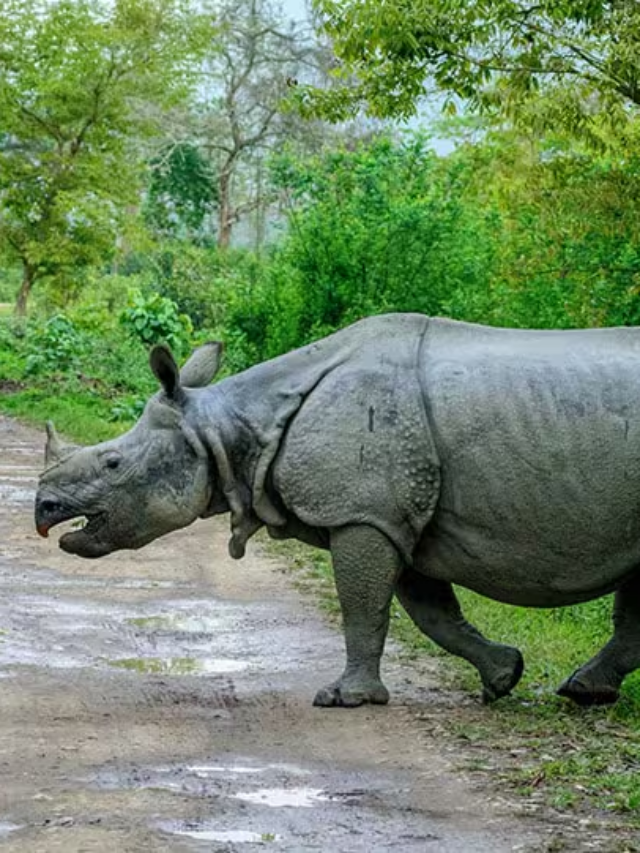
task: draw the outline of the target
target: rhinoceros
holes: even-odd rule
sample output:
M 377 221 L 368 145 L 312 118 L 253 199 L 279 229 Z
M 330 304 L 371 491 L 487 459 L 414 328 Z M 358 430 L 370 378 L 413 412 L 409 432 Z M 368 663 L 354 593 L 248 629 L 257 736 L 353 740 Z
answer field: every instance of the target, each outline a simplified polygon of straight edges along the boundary
M 388 702 L 389 694 L 379 675 L 393 594 L 422 632 L 446 650 L 471 662 L 480 674 L 485 702 L 507 695 L 520 679 L 524 663 L 518 649 L 488 640 L 463 617 L 452 583 L 498 601 L 534 607 L 557 607 L 587 601 L 615 591 L 613 637 L 602 650 L 564 682 L 558 692 L 583 705 L 616 701 L 623 677 L 640 666 L 640 328 L 545 331 L 499 329 L 412 314 L 391 314 L 367 318 L 326 338 L 210 385 L 219 367 L 222 345 L 213 342 L 196 350 L 180 371 L 169 349 L 159 345 L 152 350 L 149 363 L 162 388 L 148 402 L 139 422 L 123 436 L 91 447 L 64 447 L 51 425 L 36 502 L 36 527 L 44 537 L 55 524 L 84 515 L 86 526 L 60 537 L 62 550 L 92 559 L 120 549 L 136 549 L 199 518 L 230 512 L 230 555 L 241 559 L 248 539 L 263 525 L 273 538 L 294 538 L 330 551 L 342 613 L 346 647 L 346 669 L 336 681 L 320 689 L 313 701 L 322 707 Z

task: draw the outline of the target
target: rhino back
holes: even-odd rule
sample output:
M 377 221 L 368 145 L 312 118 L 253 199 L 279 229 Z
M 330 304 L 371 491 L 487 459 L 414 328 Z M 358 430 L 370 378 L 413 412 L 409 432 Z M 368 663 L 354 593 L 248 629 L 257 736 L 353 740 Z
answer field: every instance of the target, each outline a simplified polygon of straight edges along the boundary
M 621 577 L 640 565 L 640 330 L 618 329 L 577 332 L 537 332 L 498 330 L 433 320 L 422 362 L 423 385 L 442 473 L 441 499 L 432 523 L 422 542 L 420 562 L 425 571 L 506 601 L 537 605 L 562 604 L 594 597 L 614 587 Z

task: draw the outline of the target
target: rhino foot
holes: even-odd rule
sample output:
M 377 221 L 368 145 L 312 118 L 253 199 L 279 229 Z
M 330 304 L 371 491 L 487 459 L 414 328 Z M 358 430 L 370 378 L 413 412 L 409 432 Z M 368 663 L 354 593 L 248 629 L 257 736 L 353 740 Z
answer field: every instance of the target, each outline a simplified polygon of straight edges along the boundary
M 508 646 L 503 646 L 500 650 L 502 660 L 496 663 L 489 672 L 483 674 L 483 687 L 482 700 L 484 704 L 489 704 L 509 694 L 521 678 L 524 668 L 524 660 L 519 650 Z
M 326 707 L 355 707 L 365 704 L 387 704 L 389 700 L 389 693 L 385 686 L 380 681 L 350 682 L 339 679 L 339 680 L 319 690 L 314 699 L 313 706 Z
M 619 697 L 618 688 L 604 683 L 596 685 L 581 677 L 578 670 L 562 683 L 556 692 L 560 696 L 569 699 L 583 707 L 612 704 L 616 702 Z

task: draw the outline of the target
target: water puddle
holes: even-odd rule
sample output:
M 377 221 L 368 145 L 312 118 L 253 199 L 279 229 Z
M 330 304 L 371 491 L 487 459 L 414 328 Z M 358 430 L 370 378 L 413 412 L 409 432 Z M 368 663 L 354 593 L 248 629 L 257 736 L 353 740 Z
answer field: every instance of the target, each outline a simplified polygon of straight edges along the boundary
M 0 839 L 9 835 L 10 834 L 23 828 L 22 825 L 15 824 L 11 822 L 5 821 L 0 821 Z
M 231 764 L 233 765 L 211 764 L 202 764 L 200 765 L 186 765 L 186 771 L 199 777 L 204 778 L 218 774 L 230 774 L 245 775 L 262 774 L 270 772 L 284 773 L 288 775 L 299 776 L 305 776 L 309 775 L 311 771 L 287 764 L 271 764 L 263 766 L 254 766 Z
M 270 768 L 266 767 L 227 766 L 221 765 L 194 765 L 186 767 L 187 771 L 199 777 L 207 777 L 218 773 L 244 774 L 252 775 L 266 772 Z
M 53 589 L 49 595 L 42 587 L 46 584 L 65 584 L 54 573 L 45 570 L 32 573 L 41 587 L 39 592 L 0 594 L 0 666 L 39 666 L 50 668 L 108 667 L 146 675 L 179 676 L 203 676 L 230 675 L 256 668 L 257 662 L 253 654 L 239 655 L 237 638 L 238 609 L 209 601 L 177 601 L 169 614 L 145 613 L 145 605 L 101 603 L 59 594 Z M 9 578 L 0 565 L 0 588 L 9 586 Z M 121 586 L 154 585 L 129 580 Z M 77 578 L 69 578 L 69 584 L 83 585 Z
M 180 613 L 175 614 L 157 615 L 132 618 L 126 621 L 130 624 L 141 629 L 156 632 L 211 634 L 217 633 L 226 621 L 218 616 L 210 615 L 200 615 Z
M 243 671 L 249 667 L 248 662 L 229 659 L 178 657 L 161 658 L 157 657 L 139 657 L 108 660 L 109 665 L 115 667 L 144 674 L 180 675 L 185 676 L 192 675 L 223 674 Z
M 318 650 L 300 651 L 295 646 L 301 635 L 297 622 L 274 619 L 271 602 L 248 605 L 242 602 L 187 597 L 192 585 L 166 580 L 100 577 L 92 574 L 72 575 L 41 567 L 16 572 L 16 566 L 0 557 L 0 625 L 11 632 L 0 641 L 0 667 L 27 665 L 48 668 L 106 668 L 144 675 L 254 678 L 266 671 L 271 675 L 296 671 L 306 663 L 305 654 L 317 658 Z M 123 595 L 124 589 L 159 590 L 155 600 L 138 599 Z M 99 588 L 102 600 L 89 599 L 86 592 Z M 170 598 L 161 591 L 181 589 L 178 598 Z
M 321 802 L 332 799 L 324 793 L 323 789 L 307 788 L 266 788 L 250 792 L 240 792 L 233 794 L 231 798 L 254 804 L 263 805 L 275 808 L 291 807 L 296 808 L 310 808 Z
M 362 786 L 362 773 L 278 762 L 263 761 L 260 757 L 226 752 L 212 755 L 190 765 L 179 762 L 147 767 L 132 763 L 128 768 L 115 762 L 101 768 L 97 774 L 81 780 L 84 786 L 105 791 L 146 790 L 176 797 L 165 812 L 149 816 L 149 826 L 185 844 L 189 838 L 194 846 L 199 842 L 207 850 L 243 849 L 242 844 L 264 844 L 278 841 L 277 849 L 290 851 L 311 850 L 349 850 L 353 853 L 370 853 L 379 837 L 399 836 L 406 831 L 407 814 L 403 811 L 396 825 L 388 827 L 389 815 L 384 806 L 387 790 L 400 791 L 395 776 L 382 791 Z M 400 840 L 399 845 L 407 853 L 423 853 L 424 847 L 406 845 Z M 193 817 L 186 817 L 184 809 L 187 796 L 195 805 L 186 806 Z M 321 845 L 306 843 L 310 840 L 324 839 Z M 357 828 L 366 825 L 366 833 Z M 360 816 L 353 822 L 354 813 Z
M 163 831 L 171 834 L 203 841 L 210 841 L 224 843 L 255 843 L 276 842 L 281 840 L 282 836 L 272 832 L 260 832 L 245 830 L 214 828 L 216 827 L 206 828 L 207 824 L 174 824 L 164 823 L 157 827 Z
M 320 794 L 320 789 L 295 787 L 300 778 L 311 774 L 311 770 L 288 764 L 259 764 L 253 761 L 228 761 L 223 760 L 189 765 L 162 765 L 157 767 L 105 768 L 92 779 L 102 789 L 109 790 L 143 788 L 161 789 L 199 796 L 224 796 L 230 799 L 243 799 L 236 796 L 239 779 L 256 775 L 267 776 L 271 786 L 264 785 L 257 793 L 271 802 L 276 800 L 278 791 L 288 791 L 296 802 L 310 799 L 301 794 L 311 792 L 313 796 Z

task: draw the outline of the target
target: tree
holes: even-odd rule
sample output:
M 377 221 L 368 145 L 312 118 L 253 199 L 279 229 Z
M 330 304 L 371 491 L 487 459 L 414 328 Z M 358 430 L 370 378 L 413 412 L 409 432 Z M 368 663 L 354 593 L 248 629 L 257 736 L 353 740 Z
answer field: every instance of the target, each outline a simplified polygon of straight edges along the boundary
M 290 347 L 308 342 L 369 314 L 399 311 L 457 315 L 461 301 L 467 309 L 475 291 L 484 289 L 490 276 L 493 245 L 487 234 L 482 210 L 465 202 L 463 188 L 472 180 L 472 171 L 466 163 L 439 158 L 420 135 L 395 140 L 385 135 L 308 158 L 284 156 L 274 163 L 274 178 L 289 198 L 289 231 L 278 255 L 288 264 L 289 273 L 282 277 L 280 305 L 270 326 L 287 329 L 286 345 Z M 256 312 L 252 304 L 246 311 Z
M 217 188 L 214 174 L 197 146 L 188 142 L 173 144 L 169 143 L 150 161 L 151 177 L 147 191 L 145 209 L 146 217 L 151 226 L 163 236 L 177 237 L 184 236 L 192 239 L 202 231 L 204 220 L 213 212 L 217 198 Z
M 490 288 L 483 295 L 475 317 L 498 325 L 548 327 L 583 327 L 636 324 L 640 321 L 640 161 L 629 158 L 623 162 L 607 153 L 579 150 L 572 139 L 551 144 L 510 131 L 489 132 L 479 144 L 459 146 L 449 159 L 465 160 L 474 177 L 465 190 L 466 204 L 489 213 L 492 218 L 489 239 L 494 243 L 494 261 Z
M 234 224 L 244 215 L 262 203 L 260 180 L 261 163 L 266 151 L 298 133 L 301 121 L 292 113 L 282 111 L 283 100 L 304 70 L 317 62 L 317 48 L 297 23 L 285 21 L 277 10 L 266 0 L 225 0 L 213 7 L 218 30 L 206 67 L 205 96 L 199 106 L 201 121 L 201 145 L 211 158 L 217 175 L 218 217 L 217 242 L 223 250 L 229 245 Z
M 22 265 L 22 279 L 15 310 L 23 315 L 35 282 L 45 277 L 62 278 L 77 274 L 85 266 L 107 258 L 113 251 L 123 208 L 136 201 L 140 184 L 137 153 L 131 141 L 153 130 L 153 106 L 170 104 L 184 92 L 189 52 L 197 48 L 201 30 L 179 0 L 4 0 L 0 26 L 0 251 Z
M 631 108 L 640 106 L 640 4 L 635 0 L 617 0 L 607 3 L 590 0 L 478 0 L 472 4 L 465 0 L 315 0 L 319 24 L 332 40 L 338 63 L 336 88 L 325 92 L 301 90 L 301 99 L 306 106 L 340 119 L 363 105 L 375 116 L 409 116 L 415 111 L 417 100 L 431 89 L 445 93 L 452 108 L 457 97 L 477 107 L 512 115 L 540 91 L 553 90 L 554 98 L 544 119 L 550 125 L 561 120 L 577 129 L 603 119 L 624 120 Z

